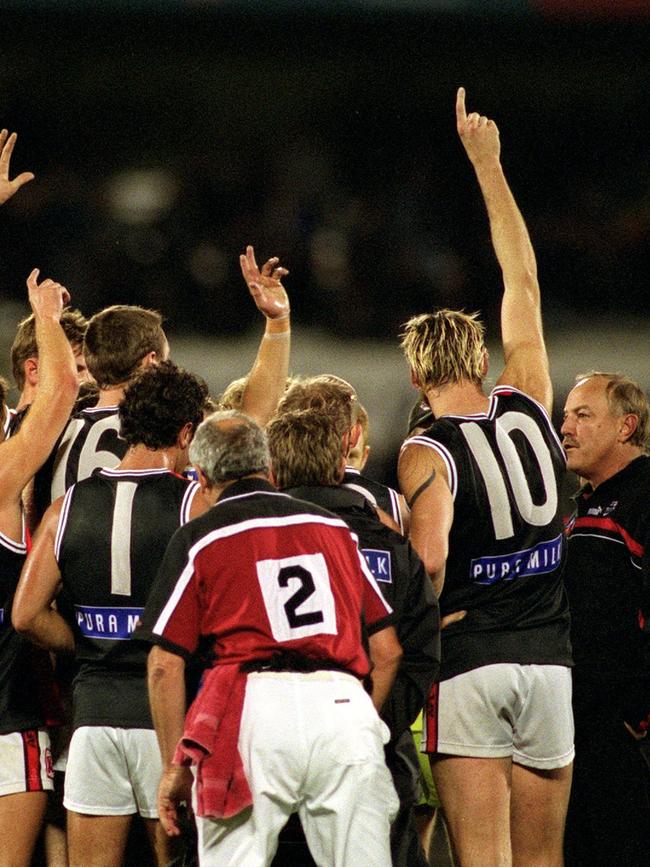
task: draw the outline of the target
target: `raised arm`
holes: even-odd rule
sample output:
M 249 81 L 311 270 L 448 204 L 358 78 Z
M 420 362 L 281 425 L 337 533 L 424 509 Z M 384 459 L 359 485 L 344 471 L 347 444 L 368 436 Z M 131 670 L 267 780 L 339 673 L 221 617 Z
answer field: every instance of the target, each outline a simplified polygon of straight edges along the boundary
M 34 401 L 17 434 L 0 444 L 0 531 L 15 539 L 20 531 L 20 500 L 23 489 L 48 456 L 68 420 L 78 389 L 75 361 L 71 347 L 60 324 L 61 312 L 69 297 L 66 289 L 58 283 L 48 279 L 38 284 L 39 271 L 35 269 L 27 279 L 29 298 L 35 318 L 36 337 L 39 353 L 39 382 Z
M 8 200 L 25 184 L 34 179 L 34 174 L 30 172 L 26 172 L 22 173 L 12 180 L 9 180 L 10 161 L 17 138 L 16 133 L 9 134 L 5 128 L 0 131 L 0 205 L 4 204 Z
M 241 409 L 263 426 L 268 422 L 284 392 L 288 373 L 290 349 L 290 306 L 288 296 L 280 280 L 290 272 L 279 266 L 277 257 L 269 259 L 260 271 L 257 265 L 253 247 L 248 245 L 246 252 L 239 257 L 242 273 L 258 308 L 266 318 L 266 328 L 244 392 Z
M 533 397 L 550 411 L 552 403 L 552 388 L 542 326 L 540 296 L 535 255 L 525 223 L 506 180 L 500 161 L 500 142 L 498 128 L 493 121 L 476 113 L 466 114 L 464 89 L 459 87 L 456 104 L 456 117 L 458 134 L 476 173 L 487 209 L 494 249 L 503 274 L 504 290 L 501 314 L 502 336 L 505 368 L 497 383 L 512 385 Z

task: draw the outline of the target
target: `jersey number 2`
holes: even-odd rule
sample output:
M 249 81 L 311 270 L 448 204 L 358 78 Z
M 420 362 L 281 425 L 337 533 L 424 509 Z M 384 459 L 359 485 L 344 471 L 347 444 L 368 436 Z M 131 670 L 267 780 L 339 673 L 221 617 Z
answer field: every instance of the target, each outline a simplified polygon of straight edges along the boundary
M 258 562 L 257 573 L 266 610 L 273 636 L 277 641 L 287 641 L 315 634 L 336 634 L 335 604 L 326 563 L 321 553 L 278 559 L 271 559 Z

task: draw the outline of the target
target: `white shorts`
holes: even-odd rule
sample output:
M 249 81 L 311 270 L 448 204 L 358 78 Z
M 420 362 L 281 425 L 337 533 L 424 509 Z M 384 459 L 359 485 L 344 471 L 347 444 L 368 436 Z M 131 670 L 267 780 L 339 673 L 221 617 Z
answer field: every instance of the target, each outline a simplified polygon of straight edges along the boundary
M 129 729 L 104 726 L 89 726 L 76 729 L 70 743 L 64 787 L 64 806 L 69 810 L 83 814 L 102 816 L 139 814 L 145 818 L 158 818 L 157 793 L 162 771 L 161 759 L 155 731 L 147 729 Z
M 536 769 L 553 769 L 569 765 L 574 757 L 574 728 L 571 701 L 571 669 L 557 665 L 526 665 L 504 663 L 484 666 L 443 681 L 435 687 L 428 704 L 426 725 L 423 733 L 422 751 L 427 753 L 490 758 L 511 757 L 513 762 Z
M 385 762 L 383 746 L 388 741 L 389 731 L 380 719 L 360 681 L 351 675 L 332 671 L 308 673 L 249 673 L 239 736 L 239 749 L 253 798 L 253 808 L 229 820 L 197 819 L 199 843 L 199 863 L 204 867 L 257 867 L 271 863 L 278 841 L 278 835 L 291 813 L 298 811 L 314 861 L 325 866 L 354 865 L 361 867 L 391 867 L 389 831 L 399 803 Z
M 53 790 L 53 774 L 49 735 L 45 729 L 33 729 L 0 735 L 0 796 L 21 793 Z

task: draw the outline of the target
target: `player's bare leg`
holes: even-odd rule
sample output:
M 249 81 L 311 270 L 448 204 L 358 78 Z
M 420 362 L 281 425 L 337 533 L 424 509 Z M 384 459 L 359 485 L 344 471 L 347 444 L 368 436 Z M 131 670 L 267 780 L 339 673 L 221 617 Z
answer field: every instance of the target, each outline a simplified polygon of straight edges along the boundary
M 432 762 L 432 770 L 438 793 L 442 803 L 454 853 L 459 867 L 512 867 L 510 832 L 510 798 L 512 762 L 510 758 L 481 758 L 450 756 L 437 757 Z
M 511 836 L 514 867 L 560 867 L 563 863 L 563 836 L 572 778 L 572 764 L 554 770 L 536 770 L 513 763 L 512 772 L 511 816 Z
M 97 816 L 68 811 L 67 832 L 70 867 L 122 867 L 125 847 L 133 815 L 107 816 Z
M 3 842 L 0 848 L 0 867 L 29 867 L 33 850 L 43 821 L 47 800 L 47 792 L 23 792 L 0 796 L 0 838 Z
M 151 849 L 158 867 L 162 867 L 173 860 L 173 843 L 172 839 L 168 837 L 158 819 L 143 819 Z

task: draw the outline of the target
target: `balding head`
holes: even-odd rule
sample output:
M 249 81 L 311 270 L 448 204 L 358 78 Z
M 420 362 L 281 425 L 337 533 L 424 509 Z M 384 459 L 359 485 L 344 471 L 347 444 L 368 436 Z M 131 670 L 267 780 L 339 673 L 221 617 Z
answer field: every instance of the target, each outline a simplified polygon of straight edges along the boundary
M 260 473 L 268 474 L 270 463 L 268 445 L 264 431 L 248 416 L 233 410 L 214 412 L 204 420 L 199 427 L 190 448 L 190 459 L 195 466 L 200 469 L 210 485 L 219 486 L 225 482 Z

